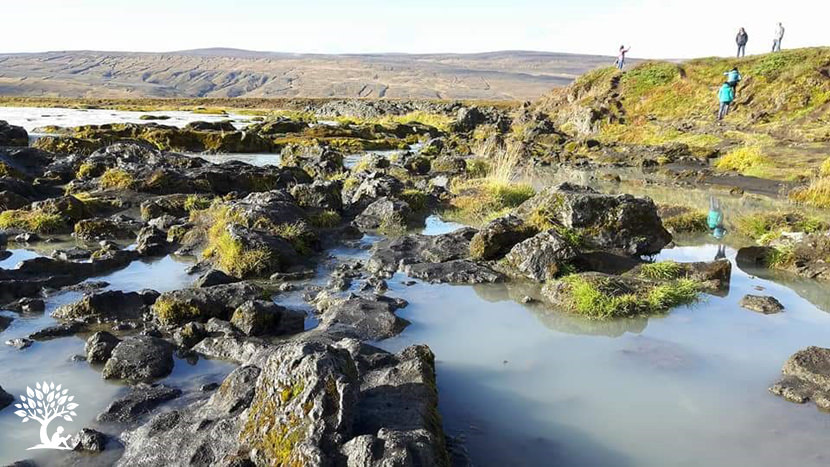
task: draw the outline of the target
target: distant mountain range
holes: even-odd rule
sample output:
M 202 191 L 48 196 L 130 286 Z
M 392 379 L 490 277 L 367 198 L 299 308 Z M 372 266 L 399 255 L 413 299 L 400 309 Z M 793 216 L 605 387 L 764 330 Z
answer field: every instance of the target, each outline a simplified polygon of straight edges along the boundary
M 21 96 L 116 98 L 169 97 L 360 97 L 522 100 L 536 98 L 553 87 L 565 85 L 578 75 L 598 66 L 612 64 L 612 57 L 521 51 L 507 51 L 473 54 L 373 54 L 337 55 L 264 52 L 222 48 L 213 48 L 161 53 L 142 53 L 87 51 L 74 51 L 19 54 L 0 54 L 0 96 Z

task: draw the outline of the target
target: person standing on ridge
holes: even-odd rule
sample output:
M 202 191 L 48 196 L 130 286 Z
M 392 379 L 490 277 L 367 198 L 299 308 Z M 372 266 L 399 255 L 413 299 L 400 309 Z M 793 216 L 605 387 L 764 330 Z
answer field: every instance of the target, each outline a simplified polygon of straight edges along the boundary
M 615 63 L 617 67 L 619 70 L 623 70 L 625 59 L 626 54 L 630 51 L 630 46 L 627 50 L 624 45 L 621 45 L 619 51 L 617 59 Z
M 781 52 L 781 44 L 785 31 L 785 30 L 781 22 L 779 22 L 776 29 L 773 43 L 772 52 Z
M 718 96 L 720 104 L 718 115 L 718 121 L 722 120 L 728 113 L 730 105 L 734 100 L 734 90 L 732 86 L 727 82 L 725 82 L 720 89 L 718 93 Z
M 743 27 L 741 27 L 736 37 L 736 42 L 738 47 L 737 56 L 739 58 L 745 56 L 745 48 L 748 41 L 748 35 Z

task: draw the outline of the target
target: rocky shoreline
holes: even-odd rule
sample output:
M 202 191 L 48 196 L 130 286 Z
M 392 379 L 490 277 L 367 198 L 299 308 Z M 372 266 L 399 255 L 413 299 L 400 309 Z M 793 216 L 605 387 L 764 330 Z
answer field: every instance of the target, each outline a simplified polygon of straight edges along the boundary
M 543 306 L 595 320 L 663 314 L 678 305 L 696 302 L 702 293 L 718 294 L 729 288 L 731 262 L 683 263 L 646 261 L 673 242 L 652 199 L 604 193 L 568 182 L 536 193 L 493 181 L 493 167 L 482 169 L 482 158 L 471 155 L 470 147 L 488 141 L 502 148 L 511 125 L 523 124 L 533 139 L 523 147 L 527 155 L 554 146 L 567 153 L 568 138 L 542 115 L 528 110 L 515 119 L 500 111 L 452 107 L 443 110 L 455 117 L 447 129 L 419 123 L 347 123 L 316 126 L 284 116 L 239 129 L 230 124 L 195 122 L 182 129 L 153 123 L 55 128 L 29 148 L 26 130 L 0 122 L 0 221 L 2 245 L 55 241 L 72 235 L 79 245 L 25 261 L 16 269 L 0 269 L 0 299 L 10 311 L 42 314 L 44 298 L 71 287 L 88 286 L 83 298 L 52 313 L 59 323 L 10 344 L 22 348 L 47 339 L 88 334 L 85 357 L 105 378 L 129 384 L 132 389 L 97 417 L 101 426 L 91 427 L 72 442 L 76 450 L 100 451 L 112 443 L 124 445 L 117 465 L 451 465 L 451 458 L 438 407 L 434 354 L 427 346 L 415 345 L 393 354 L 371 344 L 400 334 L 410 322 L 395 314 L 407 301 L 389 295 L 387 281 L 398 273 L 426 283 L 473 284 L 512 282 L 540 285 Z M 86 279 L 124 268 L 136 260 L 172 255 L 196 257 L 192 287 L 167 292 L 99 290 Z M 192 395 L 157 383 L 173 371 L 174 356 L 231 361 L 239 366 L 219 384 Z M 379 235 L 365 262 L 336 264 L 325 286 L 307 284 L 334 245 L 355 244 L 364 234 Z M 791 400 L 822 402 L 823 384 L 804 374 L 827 374 L 825 366 L 798 372 L 788 363 L 785 381 L 770 390 Z M 215 163 L 173 152 L 280 152 L 281 166 L 256 167 L 238 162 Z M 462 216 L 474 214 L 483 222 L 438 236 L 409 233 L 429 215 L 444 212 Z M 274 303 L 289 289 L 301 294 L 320 322 L 314 329 L 305 329 L 305 312 Z M 345 154 L 377 149 L 398 149 L 391 158 L 367 155 L 351 168 L 344 167 Z M 358 102 L 351 111 L 369 117 L 375 111 Z M 67 456 L 66 464 L 83 463 L 78 457 Z

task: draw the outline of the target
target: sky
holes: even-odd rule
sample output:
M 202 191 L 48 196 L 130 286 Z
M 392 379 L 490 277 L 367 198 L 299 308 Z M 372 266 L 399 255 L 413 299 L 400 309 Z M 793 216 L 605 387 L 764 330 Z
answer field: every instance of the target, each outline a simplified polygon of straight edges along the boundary
M 775 25 L 781 20 L 787 30 L 783 43 L 784 47 L 830 45 L 830 29 L 826 25 L 830 3 L 826 0 L 418 0 L 106 0 L 20 0 L 3 2 L 3 24 L 0 28 L 0 53 L 87 50 L 159 52 L 211 47 L 226 47 L 264 51 L 308 53 L 464 53 L 503 50 L 528 50 L 613 55 L 621 45 L 631 46 L 630 56 L 644 58 L 683 58 L 732 55 L 737 28 L 745 26 L 749 35 L 748 54 L 766 52 L 771 46 Z

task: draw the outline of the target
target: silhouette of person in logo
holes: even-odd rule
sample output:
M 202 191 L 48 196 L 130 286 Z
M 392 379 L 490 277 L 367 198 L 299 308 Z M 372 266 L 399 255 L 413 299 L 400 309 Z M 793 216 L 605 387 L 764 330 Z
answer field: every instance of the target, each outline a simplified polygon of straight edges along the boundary
M 71 436 L 61 436 L 64 430 L 63 426 L 58 426 L 55 433 L 50 440 L 50 446 L 57 448 L 65 447 L 66 449 L 70 447 L 66 444 L 70 437 Z

